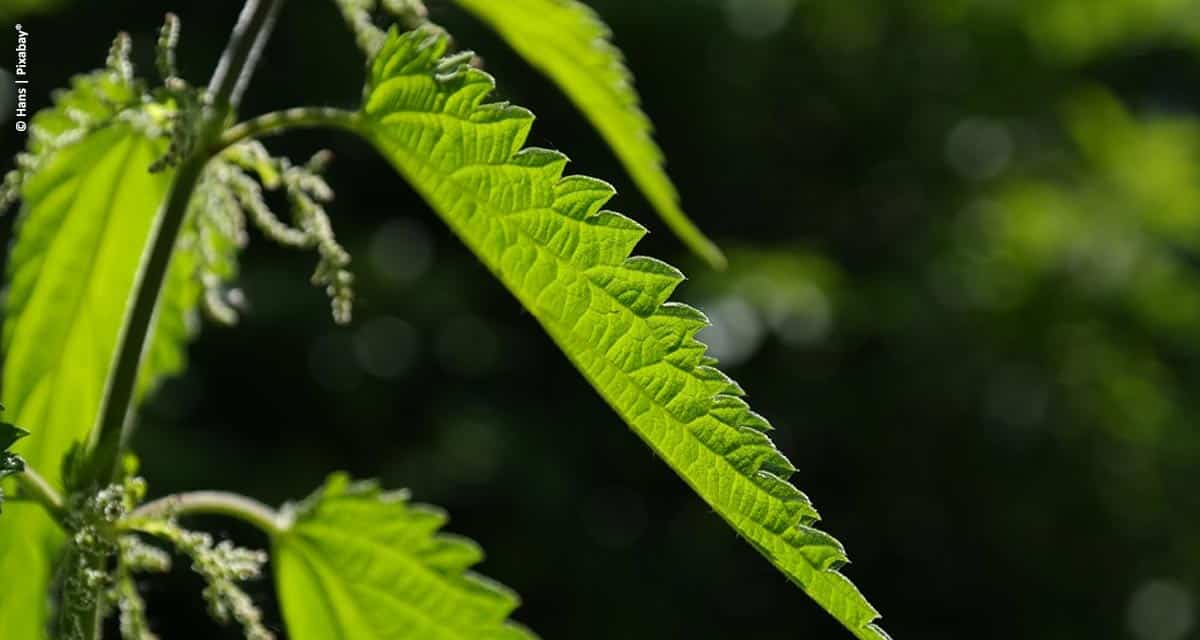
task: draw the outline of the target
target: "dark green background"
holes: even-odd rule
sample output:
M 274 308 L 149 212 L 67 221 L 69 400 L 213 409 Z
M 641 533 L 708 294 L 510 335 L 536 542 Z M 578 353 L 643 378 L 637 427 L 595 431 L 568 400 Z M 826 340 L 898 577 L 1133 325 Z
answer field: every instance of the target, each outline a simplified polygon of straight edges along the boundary
M 430 0 L 433 17 L 479 53 L 499 80 L 499 94 L 540 114 L 532 142 L 571 154 L 575 171 L 610 179 L 622 192 L 612 205 L 653 229 L 641 251 L 681 264 L 692 277 L 677 296 L 710 311 L 720 327 L 709 334 L 799 470 L 796 478 L 855 561 L 845 571 L 884 614 L 884 627 L 900 639 L 1196 638 L 1200 579 L 1200 405 L 1200 124 L 1200 10 L 1190 1 L 596 0 L 634 72 L 687 209 L 732 254 L 731 270 L 715 275 L 682 251 L 581 116 L 549 84 L 447 0 Z M 452 512 L 451 530 L 478 539 L 490 556 L 480 569 L 523 594 L 516 618 L 549 638 L 845 638 L 844 633 L 719 520 L 617 419 L 505 291 L 366 145 L 340 134 L 302 132 L 270 143 L 299 159 L 322 145 L 336 149 L 334 227 L 354 255 L 360 294 L 352 327 L 333 326 L 323 294 L 306 284 L 314 260 L 253 240 L 240 278 L 251 305 L 238 329 L 207 327 L 192 348 L 189 373 L 166 385 L 146 410 L 136 443 L 154 494 L 202 487 L 242 491 L 274 503 L 305 495 L 335 468 L 375 478 Z M 73 73 L 100 65 L 117 29 L 133 34 L 140 69 L 149 71 L 156 28 L 168 8 L 184 20 L 180 65 L 193 83 L 205 82 L 238 10 L 234 1 L 83 1 L 39 17 L 26 16 L 35 106 Z M 290 1 L 244 105 L 245 114 L 310 103 L 353 107 L 361 91 L 362 60 L 330 2 Z M 182 569 L 146 585 L 155 627 L 167 639 L 237 637 L 205 619 L 195 581 Z M 239 525 L 217 520 L 212 527 L 250 544 L 263 542 Z M 8 157 L 23 143 L 5 123 L 0 148 Z M 251 587 L 278 620 L 269 583 Z

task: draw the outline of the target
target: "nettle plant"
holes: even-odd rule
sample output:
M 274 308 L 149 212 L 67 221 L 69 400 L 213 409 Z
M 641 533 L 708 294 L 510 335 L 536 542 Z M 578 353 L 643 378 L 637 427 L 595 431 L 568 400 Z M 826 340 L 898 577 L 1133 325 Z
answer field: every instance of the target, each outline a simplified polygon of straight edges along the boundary
M 296 108 L 237 122 L 234 115 L 283 0 L 248 0 L 207 88 L 195 87 L 176 75 L 174 60 L 180 22 L 168 14 L 157 45 L 158 85 L 137 78 L 129 62 L 130 37 L 118 35 L 103 69 L 76 77 L 32 123 L 27 149 L 4 181 L 3 204 L 22 203 L 9 263 L 3 330 L 3 399 L 16 426 L 0 423 L 0 460 L 10 493 L 0 524 L 0 618 L 5 638 L 96 639 L 113 613 L 126 640 L 154 639 L 137 583 L 142 573 L 166 571 L 173 558 L 184 558 L 207 584 L 202 594 L 214 619 L 239 626 L 253 640 L 275 637 L 241 584 L 271 562 L 287 633 L 294 639 L 533 638 L 533 633 L 507 619 L 519 601 L 512 592 L 469 571 L 483 556 L 476 544 L 442 533 L 444 513 L 339 473 L 305 500 L 274 509 L 247 497 L 219 492 L 190 492 L 146 502 L 147 486 L 126 446 L 139 404 L 164 377 L 180 372 L 198 309 L 221 324 L 236 322 L 241 293 L 230 285 L 251 228 L 272 241 L 316 253 L 313 281 L 330 295 L 334 321 L 349 323 L 354 295 L 349 256 L 335 238 L 326 207 L 334 194 L 320 174 L 331 157 L 324 151 L 301 163 L 271 155 L 259 139 L 295 128 L 331 127 L 368 140 L 527 309 L 615 412 L 726 522 L 857 638 L 881 640 L 877 613 L 839 569 L 847 559 L 840 543 L 814 527 L 819 517 L 808 498 L 786 479 L 796 470 L 769 440 L 770 424 L 747 406 L 741 388 L 718 370 L 694 335 L 708 323 L 700 311 L 668 299 L 684 276 L 662 261 L 630 254 L 647 231 L 631 219 L 603 208 L 615 191 L 600 179 L 563 175 L 568 159 L 558 152 L 524 146 L 535 117 L 522 107 L 488 101 L 495 84 L 471 52 L 458 49 L 417 0 L 338 0 L 338 5 L 367 60 L 367 81 L 360 109 Z M 621 58 L 598 16 L 572 0 L 459 0 L 562 88 L 596 126 L 665 220 L 696 252 L 718 265 L 723 258 L 682 213 Z M 243 519 L 270 537 L 270 552 L 246 549 L 181 524 L 196 513 Z M 263 200 L 269 190 L 286 195 L 288 216 L 277 215 Z M 389 15 L 398 25 L 384 32 L 376 23 Z

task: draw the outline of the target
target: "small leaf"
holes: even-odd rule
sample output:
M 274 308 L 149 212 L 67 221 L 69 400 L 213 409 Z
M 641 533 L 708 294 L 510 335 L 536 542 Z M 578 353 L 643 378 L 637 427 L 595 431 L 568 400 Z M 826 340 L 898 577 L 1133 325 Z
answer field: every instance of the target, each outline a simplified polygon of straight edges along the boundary
M 5 451 L 13 445 L 18 440 L 28 435 L 28 432 L 14 425 L 0 421 L 0 451 Z M 0 406 L 0 412 L 3 412 L 3 406 Z
M 273 540 L 273 557 L 280 600 L 289 635 L 293 640 L 328 640 L 336 637 L 366 640 L 531 640 L 537 636 L 505 619 L 520 601 L 510 590 L 467 570 L 483 558 L 482 550 L 471 541 L 439 532 L 448 517 L 435 508 L 409 503 L 406 493 L 383 493 L 373 483 L 351 483 L 346 476 L 337 474 L 304 503 L 291 507 L 293 523 Z
M 562 177 L 568 159 L 556 152 L 523 147 L 534 122 L 529 111 L 506 104 L 484 103 L 494 87 L 492 76 L 464 64 L 443 60 L 448 44 L 446 37 L 426 30 L 398 35 L 394 29 L 371 66 L 362 129 L 373 143 L 536 318 L 571 361 L 633 430 L 745 539 L 860 640 L 880 640 L 888 636 L 874 623 L 880 615 L 839 569 L 848 559 L 836 539 L 816 529 L 817 513 L 807 497 L 786 479 L 795 470 L 766 434 L 772 427 L 742 399 L 743 389 L 715 368 L 695 334 L 708 323 L 700 311 L 668 300 L 683 274 L 659 261 L 630 255 L 646 230 L 621 214 L 601 210 L 614 193 L 608 184 L 583 176 Z
M 555 82 L 596 127 L 659 214 L 688 247 L 716 267 L 724 267 L 725 259 L 719 248 L 702 233 L 681 208 L 677 191 L 663 167 L 663 153 L 653 139 L 651 122 L 640 107 L 632 76 L 625 65 L 622 54 L 612 43 L 610 29 L 591 8 L 575 0 L 455 0 L 494 28 L 521 56 Z
M 8 423 L 0 422 L 0 480 L 7 476 L 22 472 L 24 468 L 24 464 L 21 458 L 14 454 L 6 451 L 10 447 L 18 440 L 29 433 Z M 0 486 L 0 507 L 3 507 L 4 497 L 3 488 Z M 0 412 L 4 408 L 0 406 Z

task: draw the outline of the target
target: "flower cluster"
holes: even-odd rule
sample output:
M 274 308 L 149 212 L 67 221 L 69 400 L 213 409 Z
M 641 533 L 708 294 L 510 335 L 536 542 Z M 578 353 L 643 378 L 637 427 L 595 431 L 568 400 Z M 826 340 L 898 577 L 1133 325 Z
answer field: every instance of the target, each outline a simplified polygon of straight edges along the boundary
M 147 484 L 139 477 L 129 477 L 122 482 L 108 486 L 93 494 L 77 493 L 69 498 L 63 525 L 69 533 L 63 564 L 62 597 L 63 606 L 58 615 L 58 636 L 67 640 L 82 640 L 89 637 L 96 615 L 103 617 L 112 605 L 117 604 L 122 613 L 123 628 L 128 615 L 137 615 L 137 608 L 124 605 L 122 592 L 129 589 L 129 574 L 136 570 L 158 569 L 169 565 L 169 560 L 160 552 L 152 551 L 121 533 L 120 523 L 145 495 Z M 126 636 L 127 640 L 148 640 L 154 636 L 142 634 Z M 142 615 L 139 620 L 144 629 L 144 607 L 140 607 Z
M 184 529 L 173 519 L 146 525 L 142 530 L 169 542 L 177 551 L 192 560 L 191 568 L 204 579 L 206 586 L 202 593 L 212 618 L 224 623 L 235 621 L 241 625 L 247 640 L 274 640 L 275 636 L 262 622 L 262 612 L 238 583 L 260 577 L 268 556 L 266 552 L 238 547 L 226 539 L 216 544 L 211 534 Z

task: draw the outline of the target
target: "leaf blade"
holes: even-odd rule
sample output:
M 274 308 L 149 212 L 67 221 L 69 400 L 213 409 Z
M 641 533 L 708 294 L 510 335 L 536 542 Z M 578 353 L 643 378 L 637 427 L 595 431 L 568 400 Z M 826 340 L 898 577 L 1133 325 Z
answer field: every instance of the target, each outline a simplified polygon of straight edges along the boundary
M 474 543 L 438 532 L 447 519 L 443 512 L 408 502 L 406 495 L 381 493 L 373 483 L 351 483 L 346 476 L 337 474 L 294 512 L 294 522 L 272 540 L 280 602 L 291 637 L 301 640 L 336 638 L 401 640 L 405 638 L 443 640 L 494 639 L 533 640 L 535 636 L 506 619 L 519 602 L 512 592 L 467 570 L 482 559 L 482 553 Z
M 445 38 L 433 33 L 393 31 L 372 64 L 362 127 L 368 137 L 543 326 L 555 342 L 621 417 L 718 513 L 804 591 L 860 639 L 879 640 L 888 636 L 875 624 L 879 614 L 837 569 L 847 558 L 839 542 L 813 527 L 819 517 L 806 496 L 784 479 L 795 470 L 765 435 L 771 426 L 742 400 L 742 388 L 712 366 L 694 335 L 708 323 L 701 312 L 667 300 L 683 277 L 678 271 L 656 260 L 629 256 L 646 230 L 628 218 L 601 209 L 614 192 L 606 183 L 582 176 L 562 177 L 566 156 L 541 149 L 522 149 L 532 124 L 532 113 L 506 104 L 483 104 L 495 83 L 489 75 L 461 64 L 447 69 Z
M 18 452 L 54 486 L 62 488 L 61 460 L 74 443 L 84 440 L 95 422 L 134 276 L 152 224 L 173 175 L 169 172 L 150 174 L 148 168 L 165 150 L 167 143 L 116 117 L 124 110 L 140 108 L 140 87 L 103 71 L 74 78 L 71 90 L 57 94 L 54 106 L 34 116 L 29 152 L 46 156 L 22 190 L 22 208 L 8 265 L 10 284 L 0 341 L 4 375 L 0 398 L 12 411 L 17 422 L 28 427 L 34 436 L 18 444 Z M 14 508 L 0 529 L 0 568 L 28 576 L 26 587 L 0 599 L 0 617 L 11 637 L 36 638 L 45 637 L 46 596 L 51 560 L 63 540 L 54 523 L 31 508 Z M 173 276 L 165 289 L 139 374 L 138 396 L 141 400 L 156 382 L 182 368 L 184 337 L 180 331 L 181 315 L 194 309 L 199 292 L 185 285 L 191 262 L 176 255 L 171 265 Z M 81 116 L 96 125 L 72 143 L 53 148 L 48 141 L 72 130 Z
M 727 261 L 722 252 L 696 225 L 682 209 L 678 192 L 664 168 L 664 154 L 653 138 L 653 126 L 641 107 L 631 74 L 620 51 L 612 44 L 612 32 L 593 9 L 575 0 L 455 0 L 463 7 L 496 30 L 516 52 L 555 83 L 596 128 L 667 225 L 691 250 L 715 267 L 722 269 Z

